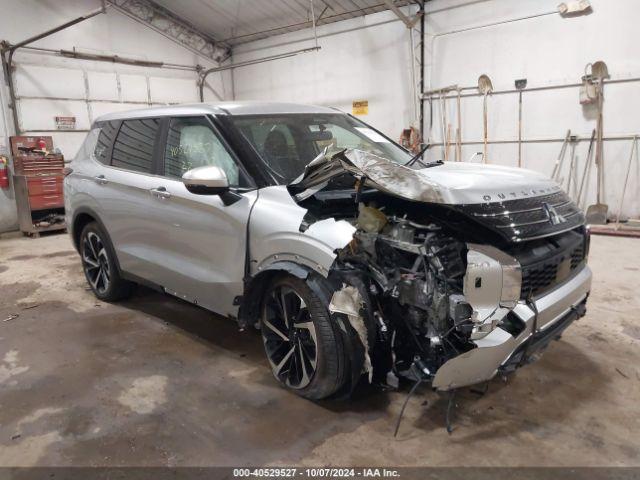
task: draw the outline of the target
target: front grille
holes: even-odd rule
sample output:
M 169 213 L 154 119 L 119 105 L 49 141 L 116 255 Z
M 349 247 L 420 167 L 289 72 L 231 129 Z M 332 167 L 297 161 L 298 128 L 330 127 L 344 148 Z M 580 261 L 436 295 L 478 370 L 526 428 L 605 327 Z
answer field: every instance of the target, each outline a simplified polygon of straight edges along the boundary
M 554 262 L 543 265 L 539 268 L 534 268 L 523 270 L 522 289 L 522 297 L 525 298 L 530 294 L 535 297 L 549 288 L 549 286 L 556 282 L 556 280 L 558 269 L 558 264 Z
M 519 245 L 508 252 L 520 262 L 522 270 L 522 280 L 521 299 L 526 299 L 530 297 L 539 297 L 570 278 L 578 272 L 584 264 L 585 259 L 584 236 L 581 231 L 570 231 L 552 238 L 538 240 Z
M 573 270 L 579 266 L 584 260 L 585 256 L 583 245 L 578 246 L 580 247 L 575 248 L 573 252 L 571 254 L 571 270 Z
M 581 211 L 564 192 L 560 191 L 553 194 L 514 200 L 482 204 L 469 204 L 456 207 L 461 211 L 480 223 L 492 229 L 511 242 L 521 242 L 558 234 L 572 229 L 584 224 L 584 217 Z

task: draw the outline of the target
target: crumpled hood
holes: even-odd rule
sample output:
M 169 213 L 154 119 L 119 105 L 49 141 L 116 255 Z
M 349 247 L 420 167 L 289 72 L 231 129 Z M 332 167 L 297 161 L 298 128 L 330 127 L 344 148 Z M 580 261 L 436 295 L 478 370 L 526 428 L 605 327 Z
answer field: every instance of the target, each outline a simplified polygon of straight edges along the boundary
M 348 149 L 329 156 L 322 154 L 307 165 L 304 173 L 288 186 L 297 194 L 298 199 L 303 199 L 324 188 L 329 180 L 347 172 L 358 178 L 366 178 L 368 186 L 405 199 L 422 202 L 455 205 L 494 202 L 546 195 L 560 191 L 560 186 L 544 175 L 530 170 L 502 166 L 457 162 L 449 162 L 429 168 L 414 169 L 400 165 L 389 160 L 361 150 Z

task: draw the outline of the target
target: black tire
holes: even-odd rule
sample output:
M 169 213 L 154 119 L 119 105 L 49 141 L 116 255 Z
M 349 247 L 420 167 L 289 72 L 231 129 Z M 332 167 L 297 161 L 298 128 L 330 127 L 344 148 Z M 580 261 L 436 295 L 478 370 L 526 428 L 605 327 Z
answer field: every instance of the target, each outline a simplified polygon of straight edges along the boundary
M 85 276 L 95 296 L 102 301 L 113 302 L 128 298 L 132 293 L 134 284 L 121 278 L 115 259 L 115 253 L 112 248 L 108 236 L 96 222 L 91 222 L 86 225 L 82 231 L 80 238 L 79 249 Z
M 290 275 L 277 276 L 266 289 L 261 308 L 261 331 L 266 354 L 274 376 L 282 385 L 303 397 L 315 400 L 326 398 L 337 392 L 345 383 L 345 358 L 343 345 L 340 335 L 332 321 L 325 304 L 308 285 L 305 281 Z M 293 312 L 288 325 L 278 317 L 277 297 L 282 297 L 282 292 L 286 292 L 285 299 L 280 301 L 295 311 L 295 296 L 299 297 L 306 307 L 306 313 Z M 313 361 L 309 339 L 315 336 L 315 365 Z M 288 361 L 284 357 L 293 349 Z M 309 323 L 313 324 L 314 334 L 311 333 Z M 309 381 L 302 381 L 306 372 Z M 309 372 L 309 367 L 313 367 L 313 373 Z M 294 326 L 307 325 L 298 328 Z

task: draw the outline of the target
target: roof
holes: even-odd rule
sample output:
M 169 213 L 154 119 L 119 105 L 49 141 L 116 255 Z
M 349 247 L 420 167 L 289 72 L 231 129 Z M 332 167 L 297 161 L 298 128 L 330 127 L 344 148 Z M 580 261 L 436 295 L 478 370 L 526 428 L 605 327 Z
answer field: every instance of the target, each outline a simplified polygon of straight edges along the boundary
M 232 46 L 311 27 L 311 0 L 200 0 L 196 1 L 154 0 L 153 1 L 189 23 L 202 32 L 224 44 Z M 314 0 L 313 5 L 317 25 L 321 25 L 349 19 L 387 10 L 390 6 L 383 0 Z M 398 7 L 413 3 L 413 0 L 396 0 L 394 4 Z
M 204 115 L 208 114 L 229 115 L 288 114 L 302 114 L 306 113 L 317 114 L 329 114 L 339 112 L 339 110 L 329 107 L 291 103 L 277 102 L 243 101 L 245 102 L 225 102 L 188 104 L 146 108 L 106 114 L 96 119 L 97 122 L 140 118 L 180 115 Z

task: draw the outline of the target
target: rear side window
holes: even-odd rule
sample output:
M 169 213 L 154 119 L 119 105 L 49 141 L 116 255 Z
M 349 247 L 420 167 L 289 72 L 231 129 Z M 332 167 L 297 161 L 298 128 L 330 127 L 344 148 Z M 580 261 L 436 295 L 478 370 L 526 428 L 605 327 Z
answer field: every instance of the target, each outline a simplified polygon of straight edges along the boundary
M 117 132 L 118 122 L 106 122 L 100 125 L 98 139 L 94 151 L 95 158 L 101 163 L 108 165 L 110 164 L 109 151 L 114 138 Z
M 112 161 L 111 166 L 143 173 L 151 173 L 153 168 L 153 155 L 156 136 L 159 126 L 159 121 L 156 119 L 143 119 L 139 120 L 131 120 L 123 121 L 113 146 Z
M 90 131 L 85 138 L 83 143 L 74 158 L 74 161 L 85 160 L 89 158 L 95 154 L 97 142 L 100 134 L 101 129 L 98 127 L 93 127 Z

